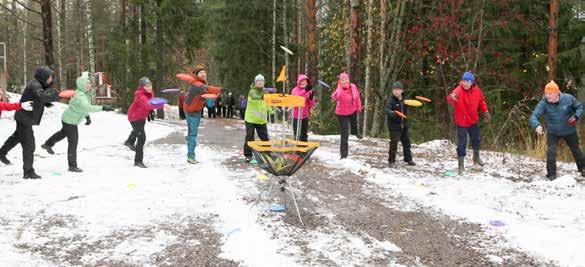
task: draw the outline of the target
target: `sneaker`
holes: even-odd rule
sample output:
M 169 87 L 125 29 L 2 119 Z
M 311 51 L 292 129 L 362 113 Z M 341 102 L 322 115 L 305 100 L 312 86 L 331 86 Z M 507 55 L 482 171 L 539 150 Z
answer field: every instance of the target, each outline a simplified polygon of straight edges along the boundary
M 388 161 L 388 165 L 391 169 L 392 168 L 395 166 L 395 162 L 393 161 Z
M 192 158 L 188 158 L 187 162 L 191 164 L 197 164 L 199 163 L 196 159 Z
M 340 156 L 340 159 L 346 159 L 347 157 L 347 155 L 343 156 L 344 155 Z
M 45 144 L 41 145 L 41 148 L 45 149 L 49 154 L 54 155 L 55 153 L 52 149 L 52 147 Z
M 140 162 L 138 162 L 133 165 L 141 168 L 146 168 L 148 167 L 143 164 L 145 163 Z
M 128 142 L 124 142 L 124 145 L 128 147 L 131 151 L 135 151 L 135 147 L 134 144 L 132 144 Z
M 416 166 L 416 164 L 412 161 L 407 161 L 407 163 L 406 161 L 407 165 L 412 166 Z
M 252 159 L 252 157 L 250 156 L 246 156 L 245 159 L 246 162 L 250 162 Z
M 77 167 L 69 167 L 68 170 L 70 172 L 74 172 L 79 173 L 83 172 L 83 170 Z
M 6 157 L 6 155 L 0 155 L 0 162 L 1 162 L 6 165 L 11 165 L 11 163 Z
M 546 180 L 547 179 L 550 181 L 552 181 L 556 179 L 557 177 L 557 175 L 555 174 L 547 174 L 546 176 Z
M 34 171 L 24 174 L 23 179 L 41 179 L 42 177 L 37 174 Z

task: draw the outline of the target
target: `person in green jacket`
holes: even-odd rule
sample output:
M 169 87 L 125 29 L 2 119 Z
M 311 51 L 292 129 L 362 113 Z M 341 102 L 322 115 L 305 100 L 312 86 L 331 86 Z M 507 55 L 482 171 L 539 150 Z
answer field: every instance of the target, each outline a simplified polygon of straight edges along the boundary
M 257 133 L 259 138 L 263 141 L 268 141 L 267 116 L 268 109 L 266 104 L 264 101 L 264 91 L 265 79 L 263 75 L 259 74 L 255 77 L 255 82 L 251 86 L 248 95 L 248 99 L 245 114 L 245 118 L 246 134 L 244 146 L 244 155 L 248 163 L 252 160 L 252 150 L 248 145 L 248 141 L 255 141 L 255 132 Z
M 86 121 L 85 125 L 90 125 L 91 121 L 89 115 L 90 112 L 106 111 L 113 111 L 114 109 L 110 106 L 106 105 L 102 106 L 95 105 L 91 105 L 91 101 L 93 90 L 88 72 L 83 72 L 82 76 L 77 79 L 76 82 L 77 88 L 76 93 L 69 102 L 69 106 L 64 112 L 62 116 L 62 129 L 57 132 L 48 139 L 41 147 L 46 150 L 50 154 L 54 154 L 52 147 L 58 142 L 67 137 L 68 145 L 68 163 L 70 172 L 83 172 L 77 165 L 76 152 L 78 141 L 78 129 L 77 125 L 81 123 L 85 117 Z

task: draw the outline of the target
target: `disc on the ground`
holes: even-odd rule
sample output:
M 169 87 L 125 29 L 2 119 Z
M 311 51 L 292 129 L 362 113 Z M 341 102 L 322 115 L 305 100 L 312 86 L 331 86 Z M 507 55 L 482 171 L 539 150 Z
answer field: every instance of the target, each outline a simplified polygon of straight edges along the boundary
M 416 96 L 415 98 L 421 101 L 430 103 L 431 101 L 432 103 L 432 100 L 428 98 L 421 96 Z
M 169 89 L 165 89 L 160 92 L 167 93 L 173 93 L 180 92 L 180 89 L 178 88 L 167 88 Z
M 410 99 L 406 99 L 408 100 L 404 100 L 404 103 L 409 106 L 418 107 L 423 105 L 421 101 Z
M 452 177 L 457 176 L 457 173 L 454 171 L 448 171 L 444 173 L 445 176 Z
M 136 184 L 134 183 L 129 183 L 128 186 L 129 189 L 135 189 L 136 188 Z
M 59 97 L 64 98 L 69 98 L 73 97 L 76 93 L 76 91 L 74 90 L 64 90 L 59 93 Z
M 275 212 L 283 212 L 285 210 L 285 206 L 281 204 L 273 204 L 269 209 L 270 211 Z
M 257 178 L 262 181 L 268 180 L 268 176 L 262 173 L 258 173 Z
M 156 106 L 161 106 L 168 103 L 168 100 L 165 99 L 160 97 L 155 97 L 151 99 L 150 98 L 149 102 L 151 105 Z
M 403 113 L 399 111 L 394 111 L 396 115 L 397 115 L 402 118 L 407 119 L 407 116 Z
M 216 94 L 203 94 L 202 97 L 206 99 L 215 99 L 219 96 Z
M 250 164 L 258 164 L 257 160 L 256 159 L 252 159 L 250 162 Z
M 498 227 L 505 226 L 505 223 L 499 220 L 492 220 L 488 223 L 490 223 L 490 225 Z

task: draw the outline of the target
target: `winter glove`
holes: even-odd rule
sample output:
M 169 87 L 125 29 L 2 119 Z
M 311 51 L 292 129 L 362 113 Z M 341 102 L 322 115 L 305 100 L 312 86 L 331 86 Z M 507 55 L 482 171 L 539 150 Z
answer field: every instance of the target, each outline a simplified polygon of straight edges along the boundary
M 32 106 L 33 101 L 25 101 L 27 102 L 22 102 L 21 105 L 22 109 L 26 111 L 32 111 L 33 109 L 33 104 Z
M 571 126 L 575 126 L 577 124 L 577 120 L 575 116 L 571 116 L 568 120 L 568 124 Z
M 102 107 L 102 111 L 114 111 L 114 108 L 108 105 L 103 105 Z
M 149 122 L 154 120 L 154 112 L 152 111 L 150 111 L 147 117 L 147 119 Z
M 543 127 L 540 125 L 538 125 L 535 130 L 538 135 L 543 135 L 544 133 Z
M 307 92 L 312 90 L 312 85 L 308 84 L 309 85 L 306 85 L 305 89 Z
M 53 107 L 53 104 L 51 103 L 45 103 L 44 106 L 48 108 L 49 108 Z
M 484 122 L 486 123 L 490 123 L 491 119 L 491 116 L 489 112 L 484 112 L 486 113 L 483 113 L 484 118 Z
M 87 116 L 85 117 L 86 121 L 85 125 L 90 125 L 91 123 L 91 121 L 90 116 Z
M 449 96 L 453 99 L 452 100 L 456 102 L 457 100 L 458 102 L 457 95 L 456 93 L 453 93 Z

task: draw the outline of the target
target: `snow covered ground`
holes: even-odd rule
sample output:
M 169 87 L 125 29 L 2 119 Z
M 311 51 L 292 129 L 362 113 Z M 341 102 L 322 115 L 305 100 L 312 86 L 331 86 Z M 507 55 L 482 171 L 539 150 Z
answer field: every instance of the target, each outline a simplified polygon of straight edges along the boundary
M 60 116 L 66 105 L 58 104 L 46 111 L 40 126 L 35 127 L 36 144 L 35 169 L 44 178 L 39 180 L 22 180 L 20 145 L 7 155 L 14 164 L 0 167 L 0 266 L 28 266 L 137 265 L 141 266 L 204 265 L 206 257 L 210 266 L 371 266 L 371 259 L 384 259 L 385 265 L 397 266 L 400 261 L 395 257 L 402 249 L 388 240 L 379 240 L 365 233 L 358 234 L 340 226 L 333 225 L 304 229 L 286 224 L 281 215 L 269 213 L 249 198 L 260 193 L 259 184 L 266 183 L 259 169 L 252 167 L 230 169 L 223 164 L 240 151 L 241 143 L 234 144 L 225 149 L 203 144 L 197 147 L 198 166 L 186 164 L 186 146 L 178 142 L 157 141 L 178 133 L 182 137 L 186 128 L 182 123 L 164 122 L 146 123 L 147 143 L 145 150 L 145 163 L 149 169 L 133 168 L 133 153 L 121 145 L 131 129 L 125 115 L 105 112 L 92 114 L 92 125 L 79 125 L 78 163 L 85 173 L 75 174 L 67 172 L 66 139 L 54 146 L 57 155 L 48 155 L 39 145 L 61 127 Z M 372 194 L 382 199 L 396 197 L 403 199 L 400 203 L 382 203 L 393 208 L 411 211 L 422 208 L 480 225 L 487 236 L 498 237 L 498 247 L 518 249 L 540 260 L 562 266 L 585 266 L 585 188 L 583 183 L 577 183 L 573 164 L 560 164 L 561 177 L 553 183 L 543 180 L 544 163 L 518 156 L 483 153 L 488 165 L 482 172 L 474 169 L 464 176 L 450 176 L 448 171 L 455 169 L 454 148 L 448 141 L 437 140 L 414 147 L 416 167 L 389 168 L 374 166 L 375 162 L 385 163 L 386 141 L 350 139 L 350 159 L 338 160 L 338 136 L 314 136 L 310 139 L 322 141 L 324 145 L 313 154 L 314 159 L 327 167 L 349 171 L 363 178 Z M 0 143 L 14 131 L 13 112 L 4 112 L 0 121 Z M 480 248 L 495 266 L 506 260 L 484 247 Z M 242 126 L 237 124 L 222 126 L 227 131 L 242 131 Z M 189 258 L 188 251 L 197 251 L 202 257 Z M 202 128 L 211 127 L 214 121 L 203 120 Z M 200 138 L 224 138 L 204 134 Z M 336 214 L 326 214 L 330 218 L 336 218 Z M 507 158 L 507 164 L 502 164 L 502 158 Z M 522 177 L 523 170 L 530 177 Z

